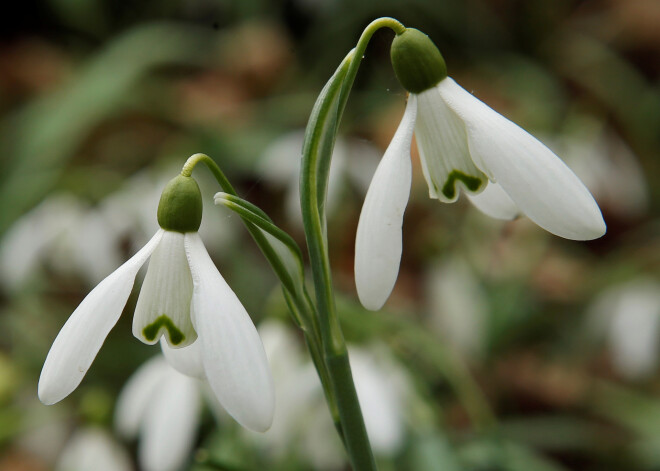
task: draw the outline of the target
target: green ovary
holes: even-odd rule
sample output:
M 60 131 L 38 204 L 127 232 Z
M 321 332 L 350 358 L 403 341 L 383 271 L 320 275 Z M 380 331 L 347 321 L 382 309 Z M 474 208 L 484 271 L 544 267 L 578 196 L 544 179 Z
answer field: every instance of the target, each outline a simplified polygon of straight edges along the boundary
M 458 170 L 453 170 L 449 175 L 442 189 L 443 195 L 449 199 L 453 199 L 456 194 L 456 180 L 460 180 L 470 191 L 477 191 L 482 186 L 483 182 L 480 178 L 464 174 L 464 173 Z
M 150 341 L 153 341 L 163 327 L 167 329 L 169 336 L 172 345 L 177 345 L 185 340 L 185 336 L 174 324 L 170 318 L 163 314 L 157 318 L 154 322 L 144 328 L 142 332 L 145 338 Z

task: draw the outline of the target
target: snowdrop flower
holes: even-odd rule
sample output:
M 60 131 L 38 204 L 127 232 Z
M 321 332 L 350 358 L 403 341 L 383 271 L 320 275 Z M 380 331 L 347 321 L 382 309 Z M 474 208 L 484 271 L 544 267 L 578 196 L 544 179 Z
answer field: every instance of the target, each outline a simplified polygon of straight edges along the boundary
M 612 365 L 621 375 L 630 380 L 645 379 L 654 373 L 658 365 L 658 357 L 660 334 L 660 285 L 655 279 L 639 278 L 624 284 L 613 287 L 600 294 L 590 306 L 588 316 L 592 329 L 606 336 L 610 347 Z
M 368 309 L 379 310 L 387 299 L 397 278 L 401 254 L 401 230 L 404 210 L 410 193 L 411 179 L 410 147 L 414 130 L 420 154 L 423 173 L 428 184 L 430 197 L 447 203 L 456 201 L 462 189 L 480 209 L 495 218 L 510 219 L 520 212 L 551 233 L 566 238 L 580 240 L 593 239 L 604 235 L 605 225 L 598 207 L 588 190 L 569 168 L 548 148 L 528 133 L 487 106 L 448 77 L 444 60 L 432 41 L 420 31 L 409 28 L 395 37 L 391 51 L 392 64 L 398 79 L 410 93 L 403 118 L 375 173 L 365 199 L 357 230 L 355 264 L 356 285 L 361 302 Z
M 69 273 L 73 270 L 77 270 L 91 283 L 98 283 L 112 267 L 116 267 L 121 258 L 116 241 L 118 234 L 111 225 L 100 216 L 98 212 L 85 206 L 83 202 L 70 195 L 58 195 L 49 198 L 27 213 L 10 228 L 0 242 L 0 281 L 10 289 L 15 290 L 21 287 L 40 264 L 44 262 L 50 263 L 58 273 Z
M 82 429 L 75 433 L 62 451 L 55 466 L 55 471 L 87 471 L 93 469 L 99 471 L 132 471 L 133 467 L 128 453 L 116 443 L 108 433 L 102 429 L 89 427 Z
M 163 336 L 171 347 L 186 348 L 195 342 L 198 346 L 204 374 L 216 396 L 226 410 L 243 426 L 260 432 L 268 429 L 272 420 L 274 405 L 273 384 L 265 353 L 256 329 L 245 309 L 217 270 L 197 233 L 202 218 L 202 201 L 198 185 L 192 177 L 179 175 L 168 183 L 162 194 L 158 210 L 159 230 L 141 250 L 93 289 L 70 317 L 56 338 L 46 359 L 40 378 L 38 392 L 42 403 L 53 404 L 68 396 L 80 383 L 112 327 L 116 324 L 130 294 L 137 272 L 147 259 L 151 258 L 137 303 L 133 321 L 133 334 L 144 343 L 155 344 Z
M 129 380 L 120 393 L 115 410 L 115 426 L 119 434 L 129 440 L 139 436 L 138 455 L 140 469 L 147 471 L 174 471 L 181 468 L 191 455 L 199 422 L 202 404 L 201 399 L 200 381 L 180 373 L 170 366 L 162 355 L 157 355 L 140 367 Z

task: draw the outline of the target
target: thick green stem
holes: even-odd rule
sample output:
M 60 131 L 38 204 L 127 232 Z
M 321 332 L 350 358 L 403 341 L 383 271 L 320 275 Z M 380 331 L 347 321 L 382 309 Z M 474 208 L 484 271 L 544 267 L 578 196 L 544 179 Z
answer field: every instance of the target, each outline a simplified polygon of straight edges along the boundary
M 301 203 L 304 225 L 314 282 L 324 358 L 330 377 L 331 384 L 339 412 L 344 441 L 349 457 L 355 471 L 370 471 L 376 468 L 353 380 L 346 345 L 336 312 L 327 243 L 326 220 L 324 208 L 330 164 L 338 126 L 363 55 L 371 36 L 381 27 L 389 27 L 400 33 L 405 29 L 399 22 L 390 18 L 382 18 L 371 23 L 364 31 L 355 49 L 349 53 L 321 92 L 310 117 L 306 131 L 301 172 Z

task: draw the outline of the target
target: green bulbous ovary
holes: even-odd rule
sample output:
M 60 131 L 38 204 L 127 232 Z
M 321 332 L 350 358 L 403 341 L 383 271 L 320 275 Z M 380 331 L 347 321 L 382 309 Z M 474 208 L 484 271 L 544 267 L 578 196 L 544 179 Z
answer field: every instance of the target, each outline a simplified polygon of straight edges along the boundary
M 403 32 L 397 35 L 393 41 L 390 52 L 392 65 L 399 81 L 406 90 L 412 93 L 419 94 L 434 87 L 448 75 L 444 59 L 432 40 L 425 34 L 415 28 L 408 28 Z
M 162 193 L 158 208 L 157 216 L 160 227 L 166 230 L 183 233 L 190 232 L 197 232 L 200 226 L 202 217 L 202 199 L 200 190 L 196 181 L 191 177 L 180 175 L 169 181 Z

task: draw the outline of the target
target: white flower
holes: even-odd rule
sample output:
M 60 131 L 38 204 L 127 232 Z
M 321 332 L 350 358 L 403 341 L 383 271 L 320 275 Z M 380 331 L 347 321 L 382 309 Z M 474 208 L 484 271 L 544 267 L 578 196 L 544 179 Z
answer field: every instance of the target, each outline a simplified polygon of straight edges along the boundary
M 131 292 L 137 272 L 151 255 L 151 260 L 137 303 L 133 323 L 133 334 L 146 344 L 155 344 L 163 336 L 172 347 L 185 348 L 194 342 L 199 351 L 204 374 L 221 404 L 243 426 L 259 431 L 267 430 L 272 420 L 274 405 L 273 384 L 264 349 L 255 327 L 241 303 L 217 270 L 196 230 L 201 220 L 201 202 L 196 200 L 199 190 L 191 177 L 184 181 L 174 180 L 165 189 L 161 202 L 177 191 L 175 202 L 181 203 L 181 192 L 176 185 L 193 183 L 197 193 L 193 195 L 200 217 L 190 217 L 190 211 L 183 211 L 183 218 L 159 207 L 159 222 L 163 228 L 178 224 L 194 228 L 178 230 L 160 229 L 142 249 L 92 290 L 70 317 L 56 338 L 46 359 L 39 382 L 39 398 L 46 404 L 56 403 L 71 393 L 80 383 L 112 327 L 116 324 Z
M 600 123 L 583 119 L 576 124 L 572 123 L 570 134 L 561 138 L 557 144 L 566 161 L 589 189 L 598 203 L 605 211 L 623 219 L 637 218 L 643 215 L 649 206 L 649 188 L 638 158 L 626 143 L 612 130 Z
M 200 385 L 198 380 L 182 374 L 173 369 L 162 356 L 158 355 L 141 366 L 128 381 L 120 393 L 115 411 L 115 427 L 122 436 L 129 439 L 139 436 L 138 457 L 141 469 L 148 471 L 174 471 L 181 468 L 189 458 L 192 451 L 200 417 L 201 403 Z
M 369 188 L 360 217 L 356 239 L 355 272 L 358 294 L 364 306 L 373 310 L 380 309 L 389 296 L 397 277 L 401 254 L 401 229 L 404 210 L 408 200 L 411 181 L 410 147 L 413 131 L 416 136 L 424 175 L 428 184 L 430 196 L 444 202 L 455 202 L 462 188 L 480 210 L 496 218 L 511 219 L 521 212 L 547 231 L 567 239 L 586 240 L 603 236 L 605 224 L 597 204 L 585 186 L 557 156 L 538 140 L 470 94 L 446 75 L 435 85 L 417 93 L 410 93 L 403 119 L 376 172 Z
M 612 287 L 600 294 L 589 308 L 589 318 L 592 329 L 606 336 L 610 347 L 612 365 L 621 375 L 630 380 L 646 379 L 656 371 L 658 364 L 660 325 L 660 284 L 655 280 L 647 278 L 638 278 L 623 284 Z
M 65 446 L 55 465 L 55 471 L 88 471 L 92 469 L 99 471 L 132 471 L 133 469 L 128 453 L 117 444 L 107 432 L 101 429 L 91 427 L 82 429 L 75 433 Z

